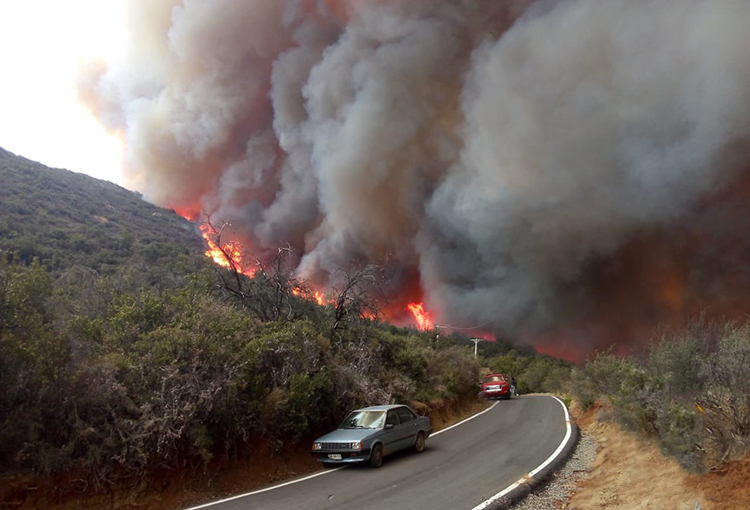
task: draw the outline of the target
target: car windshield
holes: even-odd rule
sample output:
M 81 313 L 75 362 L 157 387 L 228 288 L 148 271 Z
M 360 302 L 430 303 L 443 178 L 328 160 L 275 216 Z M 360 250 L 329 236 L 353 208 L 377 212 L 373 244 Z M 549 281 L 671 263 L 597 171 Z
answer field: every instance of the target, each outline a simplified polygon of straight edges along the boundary
M 504 381 L 504 378 L 500 376 L 491 376 L 486 378 L 485 377 L 485 382 L 500 382 Z
M 373 429 L 382 428 L 385 420 L 385 411 L 355 411 L 350 414 L 343 422 L 339 428 L 344 429 L 356 429 L 360 428 L 369 429 Z

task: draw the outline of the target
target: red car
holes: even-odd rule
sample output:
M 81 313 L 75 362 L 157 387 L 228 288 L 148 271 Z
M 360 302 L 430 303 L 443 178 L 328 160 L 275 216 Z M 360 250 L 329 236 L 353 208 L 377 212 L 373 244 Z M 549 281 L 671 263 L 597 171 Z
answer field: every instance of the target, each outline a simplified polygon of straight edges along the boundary
M 496 399 L 500 398 L 511 399 L 511 392 L 510 383 L 502 373 L 486 374 L 482 383 L 482 389 L 480 393 L 485 399 Z

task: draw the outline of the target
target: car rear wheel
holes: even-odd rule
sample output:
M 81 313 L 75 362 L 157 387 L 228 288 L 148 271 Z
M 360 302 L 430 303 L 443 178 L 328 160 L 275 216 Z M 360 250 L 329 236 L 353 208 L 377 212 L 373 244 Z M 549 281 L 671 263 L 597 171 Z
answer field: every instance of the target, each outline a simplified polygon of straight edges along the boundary
M 420 431 L 417 435 L 415 442 L 414 449 L 415 453 L 422 453 L 425 449 L 425 438 L 424 433 Z
M 377 444 L 373 446 L 369 461 L 370 467 L 377 468 L 381 467 L 383 459 L 383 452 L 381 444 Z

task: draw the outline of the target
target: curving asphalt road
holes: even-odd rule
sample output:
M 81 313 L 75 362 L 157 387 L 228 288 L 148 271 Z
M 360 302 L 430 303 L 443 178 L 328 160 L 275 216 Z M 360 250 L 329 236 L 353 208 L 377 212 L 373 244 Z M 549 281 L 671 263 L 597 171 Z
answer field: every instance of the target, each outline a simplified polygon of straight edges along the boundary
M 564 446 L 572 441 L 567 412 L 559 400 L 545 396 L 522 396 L 508 401 L 499 401 L 489 409 L 457 425 L 434 434 L 426 442 L 427 448 L 423 454 L 404 453 L 385 458 L 382 468 L 374 469 L 364 466 L 354 466 L 330 470 L 245 495 L 189 509 L 232 510 L 372 510 L 473 509 L 493 506 L 498 494 L 525 476 L 549 465 L 553 458 L 564 455 Z

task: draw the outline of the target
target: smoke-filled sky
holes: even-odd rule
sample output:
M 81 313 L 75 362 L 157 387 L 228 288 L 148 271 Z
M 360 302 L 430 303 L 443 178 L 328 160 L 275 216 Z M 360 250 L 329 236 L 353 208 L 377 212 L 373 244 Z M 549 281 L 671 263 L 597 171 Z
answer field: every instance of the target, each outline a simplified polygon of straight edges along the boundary
M 440 324 L 476 326 L 565 355 L 614 342 L 643 341 L 653 327 L 708 309 L 716 315 L 745 313 L 748 300 L 750 124 L 750 3 L 744 0 L 562 0 L 558 1 L 422 0 L 129 0 L 124 11 L 129 37 L 123 59 L 90 63 L 79 77 L 79 94 L 107 128 L 125 139 L 128 177 L 153 201 L 191 215 L 209 211 L 213 221 L 231 221 L 235 234 L 259 257 L 289 242 L 299 254 L 299 272 L 319 282 L 355 261 L 382 261 L 390 274 L 390 298 L 421 296 Z
M 0 82 L 0 147 L 52 166 L 68 168 L 115 182 L 123 182 L 121 174 L 123 153 L 122 142 L 117 136 L 106 132 L 86 108 L 77 102 L 76 70 L 82 58 L 104 57 L 113 62 L 123 48 L 126 36 L 124 26 L 120 21 L 122 0 L 0 0 L 0 61 L 2 65 L 2 78 Z

